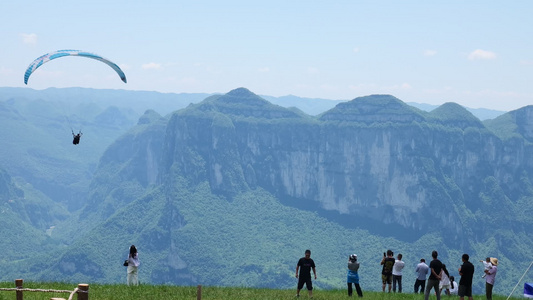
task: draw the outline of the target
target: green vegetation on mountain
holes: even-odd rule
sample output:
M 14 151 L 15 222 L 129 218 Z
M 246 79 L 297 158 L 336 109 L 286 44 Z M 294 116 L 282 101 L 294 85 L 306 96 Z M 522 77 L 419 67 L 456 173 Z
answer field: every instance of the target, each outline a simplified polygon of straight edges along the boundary
M 533 106 L 527 106 L 527 107 L 502 115 L 494 119 L 484 121 L 484 125 L 497 135 L 500 139 L 505 140 L 515 139 L 519 142 L 524 139 L 530 143 L 533 143 L 533 123 L 532 119 L 533 113 L 531 112 Z
M 437 108 L 430 112 L 429 116 L 435 120 L 439 123 L 447 126 L 458 127 L 464 129 L 471 127 L 478 128 L 482 128 L 483 126 L 482 122 L 478 119 L 471 113 L 461 106 L 455 103 L 445 103 Z
M 53 241 L 43 232 L 48 228 L 42 225 L 51 219 L 49 215 L 54 215 L 55 208 L 44 196 L 40 202 L 32 195 L 25 194 L 23 190 L 18 188 L 13 180 L 5 170 L 0 169 L 0 237 L 2 237 L 3 255 L 0 259 L 0 265 L 14 261 L 20 260 L 36 254 L 36 249 L 43 251 L 50 251 L 54 249 Z M 60 211 L 56 216 L 61 215 Z

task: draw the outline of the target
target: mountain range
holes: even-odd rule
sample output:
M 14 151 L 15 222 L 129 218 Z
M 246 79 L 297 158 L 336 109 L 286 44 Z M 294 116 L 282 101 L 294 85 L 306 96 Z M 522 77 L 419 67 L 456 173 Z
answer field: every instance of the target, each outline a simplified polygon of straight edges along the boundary
M 142 282 L 188 285 L 192 284 L 295 288 L 294 267 L 306 248 L 312 249 L 319 276 L 317 288 L 344 288 L 347 255 L 357 253 L 362 265 L 360 273 L 363 289 L 380 289 L 381 254 L 388 249 L 403 254 L 406 265 L 404 285 L 414 281 L 414 265 L 436 249 L 456 279 L 462 253 L 469 253 L 474 263 L 487 256 L 497 256 L 501 263 L 495 293 L 508 293 L 527 266 L 532 242 L 533 166 L 533 106 L 528 106 L 484 121 L 457 103 L 446 103 L 427 112 L 390 95 L 372 95 L 336 103 L 331 108 L 312 114 L 302 108 L 280 106 L 242 87 L 224 94 L 179 96 L 145 92 L 54 89 L 41 91 L 1 88 L 0 93 L 1 138 L 5 143 L 0 156 L 0 198 L 3 248 L 8 250 L 0 262 L 3 280 L 14 279 L 102 282 L 124 282 L 125 270 L 121 265 L 132 243 L 140 250 Z M 71 131 L 84 131 L 80 145 L 74 146 L 68 140 Z M 480 294 L 484 284 L 480 278 L 473 286 Z M 481 262 L 475 274 L 481 274 Z

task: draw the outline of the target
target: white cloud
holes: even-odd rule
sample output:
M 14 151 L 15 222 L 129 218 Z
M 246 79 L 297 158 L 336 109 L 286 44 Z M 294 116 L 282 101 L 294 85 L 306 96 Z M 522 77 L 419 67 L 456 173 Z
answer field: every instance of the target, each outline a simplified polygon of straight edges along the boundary
M 533 65 L 533 60 L 524 60 L 520 61 L 521 66 L 522 65 L 524 65 L 528 66 Z
M 479 60 L 477 59 L 486 60 L 494 59 L 496 58 L 496 54 L 494 52 L 478 49 L 473 51 L 468 55 L 468 59 L 471 60 Z
M 405 89 L 403 90 L 407 89 L 411 89 L 413 87 L 409 84 L 407 83 L 403 83 L 400 85 L 400 89 Z
M 141 67 L 142 69 L 147 70 L 157 70 L 162 68 L 162 65 L 160 63 L 156 63 L 152 62 L 151 63 L 143 64 Z
M 425 56 L 433 56 L 437 54 L 437 51 L 428 49 L 429 50 L 425 50 L 423 54 Z
M 258 72 L 262 73 L 266 73 L 270 71 L 270 68 L 268 67 L 261 67 L 263 68 L 259 68 L 258 71 Z
M 360 48 L 357 47 L 353 48 L 353 52 L 356 53 L 360 52 L 359 51 L 359 49 Z
M 37 43 L 37 35 L 34 33 L 28 34 L 24 33 L 20 34 L 20 35 L 24 44 L 32 45 L 36 45 Z

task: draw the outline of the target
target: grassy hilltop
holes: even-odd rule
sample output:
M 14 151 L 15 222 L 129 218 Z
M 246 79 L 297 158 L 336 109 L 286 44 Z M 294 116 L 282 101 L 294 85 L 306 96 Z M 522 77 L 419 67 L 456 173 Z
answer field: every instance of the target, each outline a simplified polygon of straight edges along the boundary
M 91 284 L 89 288 L 89 300 L 122 300 L 139 299 L 148 300 L 197 299 L 197 286 L 148 285 L 142 285 L 135 287 L 129 287 L 123 284 L 119 285 L 113 285 Z M 268 300 L 291 299 L 295 298 L 297 288 L 291 289 L 263 289 L 239 287 L 223 287 L 203 286 L 202 291 L 202 299 L 250 300 L 255 299 Z M 424 294 L 403 293 L 401 294 L 363 291 L 364 299 L 369 300 L 424 300 Z M 39 289 L 68 290 L 74 290 L 77 284 L 59 283 L 48 283 L 24 282 L 24 288 Z M 313 295 L 313 299 L 325 299 L 332 300 L 348 298 L 346 289 L 325 290 L 315 289 Z M 24 300 L 36 300 L 49 299 L 53 297 L 61 297 L 67 299 L 70 294 L 64 293 L 24 292 Z M 12 291 L 0 291 L 0 300 L 14 299 L 16 293 Z M 14 288 L 14 282 L 1 282 L 0 288 Z M 505 300 L 508 296 L 498 295 L 493 295 L 493 300 Z M 443 300 L 458 300 L 457 296 L 441 296 Z M 303 290 L 299 299 L 308 299 L 307 290 Z M 517 300 L 521 292 L 518 288 L 511 299 Z M 473 299 L 483 299 L 486 295 L 475 295 Z M 429 299 L 434 300 L 437 299 L 433 294 Z M 355 298 L 357 298 L 354 288 Z

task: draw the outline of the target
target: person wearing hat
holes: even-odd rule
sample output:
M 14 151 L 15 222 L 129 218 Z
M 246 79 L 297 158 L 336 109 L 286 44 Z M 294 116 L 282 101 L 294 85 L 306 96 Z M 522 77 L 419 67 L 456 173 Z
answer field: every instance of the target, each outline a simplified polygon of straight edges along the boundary
M 485 279 L 486 281 L 486 299 L 488 300 L 492 300 L 492 292 L 495 280 L 496 272 L 497 274 L 498 259 L 491 256 L 490 261 L 492 265 L 493 266 L 489 269 L 484 271 L 486 275 Z
M 358 261 L 357 260 L 357 254 L 353 254 L 349 256 L 348 265 L 347 281 L 348 289 L 348 296 L 350 296 L 351 297 L 353 292 L 352 287 L 352 282 L 355 286 L 356 290 L 359 297 L 363 297 L 362 291 L 359 284 L 359 279 L 358 270 L 360 265 Z

